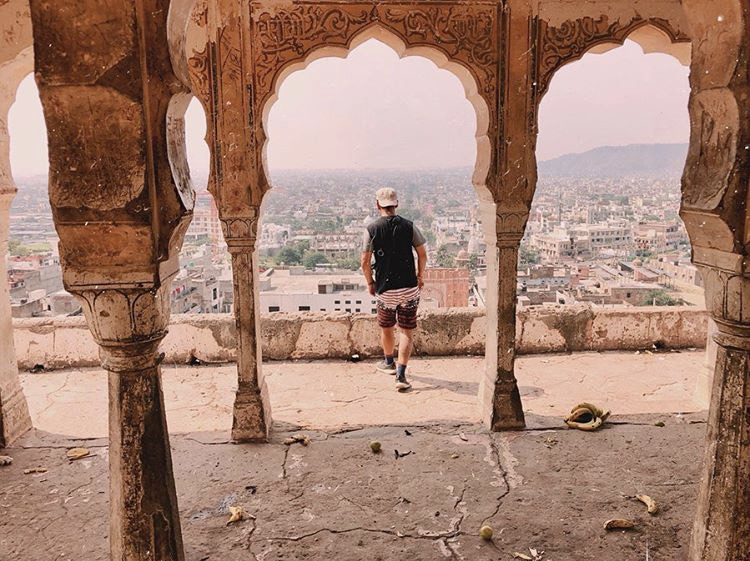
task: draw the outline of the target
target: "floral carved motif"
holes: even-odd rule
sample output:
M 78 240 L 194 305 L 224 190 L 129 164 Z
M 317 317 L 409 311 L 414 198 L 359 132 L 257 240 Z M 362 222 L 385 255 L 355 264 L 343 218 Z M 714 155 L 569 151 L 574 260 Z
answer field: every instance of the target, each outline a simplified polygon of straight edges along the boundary
M 497 102 L 499 48 L 497 35 L 498 5 L 494 3 L 421 5 L 389 3 L 377 4 L 370 3 L 330 4 L 295 3 L 287 7 L 270 10 L 258 5 L 250 5 L 254 24 L 253 45 L 255 64 L 255 91 L 259 110 L 273 93 L 276 77 L 289 64 L 302 61 L 317 48 L 328 46 L 348 48 L 355 37 L 369 26 L 379 25 L 394 33 L 408 46 L 430 46 L 443 52 L 450 60 L 463 64 L 474 76 L 490 110 L 493 124 Z
M 538 40 L 537 99 L 541 98 L 548 89 L 551 78 L 558 69 L 569 62 L 579 59 L 591 48 L 604 43 L 623 43 L 628 35 L 640 27 L 649 24 L 665 32 L 673 42 L 689 42 L 691 37 L 673 27 L 669 21 L 658 18 L 645 19 L 637 17 L 625 22 L 618 20 L 610 21 L 608 16 L 604 15 L 597 19 L 586 17 L 575 20 L 568 20 L 557 26 L 549 26 L 546 21 L 539 20 Z

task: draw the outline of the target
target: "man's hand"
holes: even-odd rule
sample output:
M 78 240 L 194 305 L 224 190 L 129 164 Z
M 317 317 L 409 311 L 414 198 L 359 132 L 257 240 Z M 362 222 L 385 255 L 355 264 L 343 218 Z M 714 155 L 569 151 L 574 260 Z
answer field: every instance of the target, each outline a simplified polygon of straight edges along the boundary
M 376 292 L 376 288 L 375 283 L 371 281 L 371 282 L 368 283 L 368 290 L 370 295 L 375 296 Z
M 424 284 L 424 280 L 422 276 L 420 274 L 417 278 L 418 282 L 418 288 L 421 290 L 423 288 Z

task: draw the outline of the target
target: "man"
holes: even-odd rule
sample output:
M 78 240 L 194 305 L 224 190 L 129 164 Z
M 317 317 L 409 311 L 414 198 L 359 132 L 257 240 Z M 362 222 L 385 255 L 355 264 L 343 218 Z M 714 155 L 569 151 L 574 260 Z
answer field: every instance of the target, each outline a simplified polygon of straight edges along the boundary
M 361 265 L 371 294 L 377 298 L 377 319 L 382 331 L 381 335 L 384 359 L 377 367 L 378 371 L 396 375 L 396 386 L 398 391 L 407 391 L 411 386 L 406 377 L 406 370 L 412 349 L 413 331 L 416 327 L 416 317 L 427 259 L 424 236 L 412 222 L 396 214 L 398 200 L 396 192 L 390 188 L 382 188 L 376 192 L 376 203 L 380 217 L 367 227 L 364 237 Z M 395 337 L 395 324 L 401 329 L 397 363 L 394 359 Z M 418 264 L 415 269 L 413 247 L 416 251 Z M 375 275 L 374 279 L 372 260 L 373 254 L 375 258 Z

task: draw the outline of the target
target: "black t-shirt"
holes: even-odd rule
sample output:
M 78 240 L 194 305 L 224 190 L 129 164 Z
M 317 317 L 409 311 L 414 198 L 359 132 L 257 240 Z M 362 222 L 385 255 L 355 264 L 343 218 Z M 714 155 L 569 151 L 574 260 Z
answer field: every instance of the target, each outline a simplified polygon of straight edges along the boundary
M 363 251 L 371 251 L 376 259 L 374 264 L 376 292 L 380 294 L 389 290 L 414 287 L 418 285 L 413 252 L 412 248 L 425 244 L 425 238 L 412 222 L 398 215 L 381 217 L 367 226 L 363 247 Z

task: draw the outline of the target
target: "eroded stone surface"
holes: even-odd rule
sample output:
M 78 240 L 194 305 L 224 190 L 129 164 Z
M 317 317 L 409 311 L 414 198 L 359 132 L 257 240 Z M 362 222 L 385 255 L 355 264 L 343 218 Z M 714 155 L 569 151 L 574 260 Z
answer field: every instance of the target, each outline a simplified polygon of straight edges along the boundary
M 229 445 L 222 434 L 196 433 L 173 438 L 175 466 L 187 560 L 240 559 L 290 560 L 344 558 L 355 561 L 387 560 L 401 558 L 429 561 L 446 558 L 485 561 L 509 558 L 532 547 L 546 551 L 550 559 L 643 561 L 647 542 L 651 557 L 669 561 L 682 561 L 696 493 L 698 470 L 692 451 L 701 442 L 706 425 L 661 415 L 665 428 L 653 427 L 651 417 L 625 418 L 628 423 L 590 434 L 570 430 L 526 431 L 509 435 L 490 435 L 477 425 L 377 427 L 340 434 L 312 433 L 309 446 L 281 444 L 282 433 L 270 444 Z M 0 503 L 11 505 L 0 524 L 4 552 L 12 558 L 52 561 L 61 557 L 101 561 L 107 559 L 107 449 L 102 442 L 89 442 L 93 456 L 69 463 L 60 442 L 41 434 L 22 442 L 33 449 L 12 448 L 15 462 L 3 470 Z M 606 533 L 602 522 L 616 516 L 636 518 L 640 530 L 632 533 Z M 637 493 L 648 493 L 660 503 L 661 513 L 652 518 L 641 504 L 627 498 Z M 241 505 L 253 517 L 227 526 L 229 506 Z M 495 528 L 494 545 L 482 541 L 476 534 L 484 522 Z M 371 439 L 382 442 L 383 452 L 374 456 L 369 447 Z M 46 466 L 47 473 L 23 475 L 24 468 Z M 26 505 L 43 503 L 46 508 L 29 511 Z M 394 450 L 411 455 L 395 459 Z
M 664 309 L 660 308 L 594 309 L 576 306 L 522 309 L 517 316 L 517 350 L 519 354 L 566 352 L 650 349 L 654 346 L 677 349 L 705 347 L 708 315 L 704 310 L 693 308 Z M 271 360 L 348 358 L 355 353 L 365 357 L 378 356 L 382 352 L 379 330 L 374 316 L 366 315 L 330 314 L 313 312 L 308 314 L 269 314 L 261 319 L 262 357 Z M 14 336 L 20 368 L 28 370 L 38 365 L 51 369 L 99 365 L 98 350 L 82 318 L 14 319 Z M 236 361 L 236 328 L 232 316 L 223 314 L 173 315 L 162 348 L 166 363 L 185 364 L 194 358 L 207 363 Z M 484 353 L 486 318 L 481 309 L 422 310 L 415 337 L 415 356 L 479 355 Z

